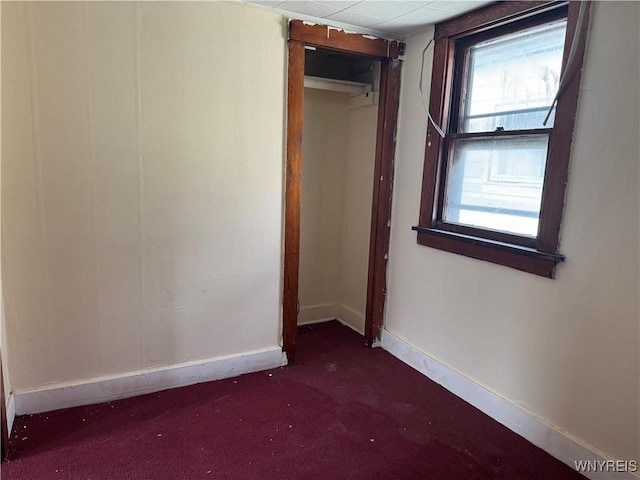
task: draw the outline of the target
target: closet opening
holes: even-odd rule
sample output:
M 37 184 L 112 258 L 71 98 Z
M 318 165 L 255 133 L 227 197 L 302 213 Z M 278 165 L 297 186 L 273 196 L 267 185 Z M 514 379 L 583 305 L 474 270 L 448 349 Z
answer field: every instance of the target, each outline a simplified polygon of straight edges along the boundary
M 291 21 L 289 36 L 289 56 L 287 144 L 283 310 L 283 347 L 290 365 L 296 362 L 297 326 L 336 319 L 364 335 L 365 344 L 373 347 L 379 339 L 383 322 L 391 207 L 391 192 L 399 95 L 401 62 L 397 58 L 403 46 L 397 42 L 349 33 L 324 26 Z
M 303 112 L 299 274 L 298 281 L 298 326 L 312 324 L 335 319 L 364 335 L 369 244 L 371 218 L 380 68 L 380 60 L 346 55 L 322 49 L 306 48 L 305 53 L 305 67 Z

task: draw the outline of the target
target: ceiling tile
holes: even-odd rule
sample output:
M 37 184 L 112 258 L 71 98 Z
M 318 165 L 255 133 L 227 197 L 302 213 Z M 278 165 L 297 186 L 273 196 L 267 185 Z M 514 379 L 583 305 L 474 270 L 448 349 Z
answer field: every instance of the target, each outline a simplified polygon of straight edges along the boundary
M 362 2 L 364 0 L 338 0 L 326 1 L 322 0 L 321 3 L 339 10 L 343 10 L 357 4 Z
M 412 25 L 419 25 L 423 24 L 426 25 L 435 23 L 451 15 L 451 13 L 436 9 L 429 6 L 414 11 L 402 16 L 396 18 L 391 21 L 394 23 Z
M 366 0 L 349 8 L 347 11 L 365 16 L 378 18 L 382 20 L 390 20 L 406 14 L 423 6 L 429 3 L 428 1 L 403 1 L 399 0 L 393 1 L 378 1 Z
M 371 17 L 352 12 L 351 13 L 351 9 L 349 9 L 333 14 L 326 19 L 359 26 L 364 27 L 369 27 L 380 23 L 385 21 L 379 18 Z
M 259 5 L 266 7 L 274 8 L 283 3 L 284 3 L 284 0 L 250 0 L 252 1 L 248 3 Z
M 460 14 L 490 3 L 486 1 L 466 0 L 437 0 L 430 5 L 432 8 L 444 11 L 453 12 L 456 14 Z
M 427 26 L 464 13 L 492 2 L 477 0 L 328 0 L 239 0 L 273 9 L 292 17 L 314 22 L 328 24 L 349 30 L 376 35 L 400 38 L 418 31 Z
M 315 17 L 323 18 L 340 10 L 338 9 L 324 4 L 320 2 L 299 0 L 286 0 L 277 7 L 278 10 L 283 10 L 289 12 L 293 12 Z

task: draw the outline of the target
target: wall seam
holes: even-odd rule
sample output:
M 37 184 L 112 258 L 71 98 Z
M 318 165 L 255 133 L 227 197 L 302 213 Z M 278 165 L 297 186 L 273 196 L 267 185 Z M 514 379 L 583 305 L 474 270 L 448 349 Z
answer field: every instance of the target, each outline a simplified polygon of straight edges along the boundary
M 147 311 L 147 306 L 145 300 L 145 269 L 147 265 L 146 234 L 146 229 L 144 213 L 145 209 L 144 159 L 142 151 L 142 129 L 143 113 L 142 90 L 141 43 L 141 34 L 142 16 L 140 3 L 133 4 L 134 12 L 134 46 L 135 50 L 134 59 L 135 77 L 136 147 L 138 163 L 137 177 L 138 199 L 138 255 L 139 311 L 137 323 L 139 333 L 140 355 L 140 367 L 145 366 L 146 352 L 142 331 L 142 324 Z
M 89 135 L 89 162 L 92 169 L 91 194 L 93 205 L 91 217 L 94 247 L 95 291 L 96 296 L 95 311 L 95 317 L 97 336 L 97 346 L 99 358 L 99 363 L 104 371 L 104 364 L 105 356 L 103 351 L 102 332 L 103 317 L 101 310 L 100 265 L 100 252 L 98 246 L 98 237 L 96 216 L 97 196 L 97 164 L 95 154 L 93 118 L 94 111 L 93 98 L 93 83 L 92 66 L 90 50 L 91 36 L 89 13 L 90 4 L 88 1 L 85 5 L 85 33 L 87 37 L 85 44 L 85 48 L 87 67 L 87 100 Z
M 37 202 L 41 228 L 39 238 L 39 246 L 41 261 L 44 267 L 44 299 L 46 311 L 43 321 L 46 325 L 47 334 L 49 339 L 54 339 L 51 323 L 51 315 L 53 302 L 50 285 L 51 273 L 51 268 L 47 253 L 47 247 L 49 243 L 49 237 L 46 210 L 44 202 L 44 186 L 42 160 L 40 129 L 36 54 L 33 3 L 26 6 L 26 21 L 30 91 L 32 131 L 33 151 L 37 190 Z M 47 343 L 47 353 L 48 363 L 51 368 L 53 359 L 50 350 L 50 343 Z

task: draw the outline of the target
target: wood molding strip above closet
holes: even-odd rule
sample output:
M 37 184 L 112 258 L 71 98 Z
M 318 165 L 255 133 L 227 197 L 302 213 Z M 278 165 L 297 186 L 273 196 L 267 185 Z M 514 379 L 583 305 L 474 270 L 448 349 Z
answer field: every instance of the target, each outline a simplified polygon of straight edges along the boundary
M 359 54 L 377 58 L 396 58 L 404 51 L 404 44 L 398 41 L 379 38 L 358 34 L 348 33 L 337 28 L 324 25 L 314 24 L 309 24 L 299 20 L 291 20 L 289 26 L 289 36 L 290 40 L 300 41 L 308 45 L 318 46 L 333 50 Z

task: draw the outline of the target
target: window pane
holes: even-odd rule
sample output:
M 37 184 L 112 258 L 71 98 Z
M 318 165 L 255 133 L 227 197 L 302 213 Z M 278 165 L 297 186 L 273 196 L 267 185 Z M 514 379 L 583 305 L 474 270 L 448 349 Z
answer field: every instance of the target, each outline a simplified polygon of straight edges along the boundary
M 467 78 L 460 115 L 461 117 L 460 128 L 462 132 L 481 132 L 495 131 L 499 126 L 507 130 L 545 128 L 542 123 L 557 90 L 560 75 L 566 25 L 566 19 L 500 37 L 477 44 L 468 50 Z M 553 114 L 546 126 L 553 127 Z
M 454 140 L 448 170 L 443 213 L 443 220 L 447 222 L 468 225 L 488 229 L 535 237 L 537 234 L 548 141 L 548 135 L 531 135 L 526 136 Z

